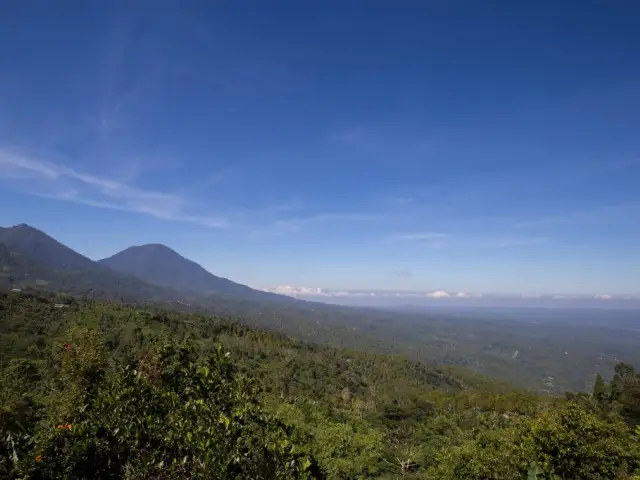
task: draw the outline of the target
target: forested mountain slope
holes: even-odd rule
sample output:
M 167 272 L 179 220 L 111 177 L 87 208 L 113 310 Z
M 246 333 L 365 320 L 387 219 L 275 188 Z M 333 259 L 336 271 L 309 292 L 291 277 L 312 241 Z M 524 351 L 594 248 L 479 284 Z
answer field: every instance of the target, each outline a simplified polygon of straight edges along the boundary
M 10 293 L 0 295 L 0 478 L 15 478 L 298 478 L 519 479 L 538 472 L 566 478 L 628 478 L 640 464 L 640 446 L 631 429 L 640 419 L 640 378 L 629 365 L 619 365 L 610 387 L 600 382 L 593 394 L 567 397 L 539 396 L 486 379 L 463 369 L 424 365 L 402 357 L 335 349 L 300 342 L 281 335 L 247 327 L 231 319 L 168 312 L 152 308 L 136 309 L 119 304 Z M 67 307 L 54 306 L 64 300 Z
M 38 285 L 45 286 L 44 279 L 49 276 L 51 272 L 49 268 L 42 266 L 31 260 L 26 256 L 10 250 L 4 243 L 0 242 L 0 288 L 5 291 L 9 289 L 29 285 L 36 286 Z

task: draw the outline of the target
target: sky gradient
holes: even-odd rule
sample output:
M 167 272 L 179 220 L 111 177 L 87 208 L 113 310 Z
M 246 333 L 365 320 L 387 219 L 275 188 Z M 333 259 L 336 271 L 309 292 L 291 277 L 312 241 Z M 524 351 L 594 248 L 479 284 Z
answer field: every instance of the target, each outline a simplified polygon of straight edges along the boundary
M 164 243 L 218 275 L 257 287 L 524 294 L 640 295 L 640 57 L 640 3 L 620 1 L 419 1 L 139 2 L 33 1 L 5 2 L 0 19 L 0 225 L 29 223 L 93 259 L 105 257 L 131 245 Z

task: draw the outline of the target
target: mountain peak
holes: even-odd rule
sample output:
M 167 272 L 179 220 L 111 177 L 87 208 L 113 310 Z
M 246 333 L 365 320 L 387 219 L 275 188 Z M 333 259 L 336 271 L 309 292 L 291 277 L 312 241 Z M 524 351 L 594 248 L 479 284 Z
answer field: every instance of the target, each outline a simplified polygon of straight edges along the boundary
M 135 246 L 130 247 L 126 250 L 135 249 L 139 251 L 164 252 L 168 252 L 177 254 L 177 252 L 171 248 L 163 244 L 157 243 L 151 243 Z
M 0 228 L 1 230 L 22 231 L 29 231 L 43 233 L 43 232 L 32 226 L 25 223 L 21 223 L 12 226 Z
M 164 244 L 158 243 L 150 243 L 146 244 L 139 245 L 133 246 L 129 248 L 146 249 L 152 249 L 169 250 L 173 251 L 174 250 Z
M 218 291 L 220 282 L 232 282 L 215 276 L 196 263 L 185 258 L 168 246 L 156 243 L 148 244 L 130 247 L 110 257 L 98 261 L 103 265 L 118 271 L 132 275 L 152 283 L 203 293 Z
M 39 229 L 24 223 L 12 226 L 13 227 L 0 228 L 0 242 L 4 243 L 10 250 L 24 254 L 41 264 L 57 269 L 66 269 L 91 268 L 95 266 L 93 261 L 59 242 Z
M 129 247 L 110 258 L 125 255 L 128 257 L 129 261 L 134 259 L 150 261 L 174 261 L 181 260 L 193 263 L 168 246 L 158 243 L 149 243 L 151 244 L 146 244 Z M 105 263 L 102 259 L 101 262 Z
M 252 289 L 247 286 L 214 275 L 195 262 L 184 257 L 169 247 L 157 243 L 130 247 L 108 258 L 102 259 L 99 263 L 114 270 L 137 277 L 149 283 L 172 287 L 179 290 L 208 294 L 212 292 L 265 300 L 283 300 L 282 296 Z

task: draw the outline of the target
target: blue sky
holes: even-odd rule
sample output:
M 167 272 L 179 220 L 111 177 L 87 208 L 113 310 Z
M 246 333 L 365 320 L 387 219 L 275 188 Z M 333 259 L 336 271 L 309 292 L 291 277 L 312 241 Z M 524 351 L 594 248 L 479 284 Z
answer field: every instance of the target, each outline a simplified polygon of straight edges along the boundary
M 152 242 L 165 243 L 215 273 L 253 286 L 528 294 L 640 294 L 640 31 L 637 27 L 640 6 L 634 2 L 558 1 L 454 1 L 340 1 L 138 2 L 9 2 L 0 17 L 0 224 L 30 223 L 92 258 L 106 257 L 128 246 Z

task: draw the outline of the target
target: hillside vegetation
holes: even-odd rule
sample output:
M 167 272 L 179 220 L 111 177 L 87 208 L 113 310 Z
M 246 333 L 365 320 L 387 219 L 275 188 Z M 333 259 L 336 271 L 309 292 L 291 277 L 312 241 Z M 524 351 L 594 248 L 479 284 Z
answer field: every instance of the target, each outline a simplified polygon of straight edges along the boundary
M 282 335 L 248 327 L 232 319 L 163 311 L 154 307 L 135 308 L 118 303 L 77 300 L 71 297 L 9 293 L 0 295 L 1 408 L 0 415 L 0 478 L 359 478 L 490 479 L 555 478 L 614 479 L 630 478 L 640 465 L 640 445 L 634 430 L 640 421 L 640 378 L 630 365 L 619 364 L 610 385 L 598 378 L 593 394 L 541 396 L 492 381 L 459 367 L 431 366 L 394 356 L 339 349 L 300 342 Z

